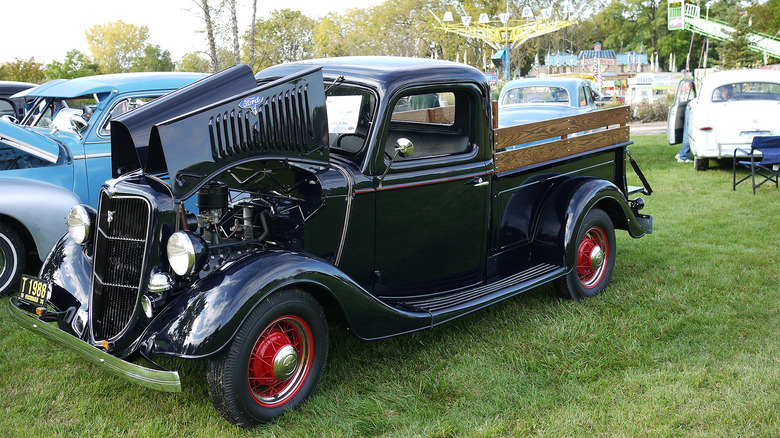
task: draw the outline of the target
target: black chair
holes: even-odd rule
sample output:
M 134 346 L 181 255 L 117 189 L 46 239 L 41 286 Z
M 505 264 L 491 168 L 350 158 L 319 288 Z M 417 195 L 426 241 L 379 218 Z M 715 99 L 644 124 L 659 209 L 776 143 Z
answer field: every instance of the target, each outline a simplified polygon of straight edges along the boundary
M 735 186 L 752 177 L 753 193 L 755 194 L 756 188 L 767 182 L 774 182 L 777 189 L 780 176 L 780 136 L 758 136 L 753 138 L 750 151 L 749 152 L 739 148 L 735 149 L 734 154 L 735 157 L 733 167 L 733 191 L 737 187 Z M 750 175 L 748 175 L 738 181 L 736 179 L 736 172 L 737 166 L 741 166 L 750 170 Z M 751 161 L 743 160 L 736 159 L 737 152 L 744 153 Z M 759 182 L 756 184 L 756 176 L 759 175 Z

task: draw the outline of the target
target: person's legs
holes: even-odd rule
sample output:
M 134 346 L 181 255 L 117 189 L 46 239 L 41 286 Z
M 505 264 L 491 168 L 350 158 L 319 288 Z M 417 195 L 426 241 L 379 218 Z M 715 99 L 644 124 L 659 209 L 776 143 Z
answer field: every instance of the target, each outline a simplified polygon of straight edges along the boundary
M 689 107 L 690 109 L 690 102 L 685 109 L 684 124 L 682 140 L 682 144 L 679 152 L 676 158 L 678 162 L 691 162 L 690 151 L 690 144 L 688 134 L 688 129 L 690 114 Z

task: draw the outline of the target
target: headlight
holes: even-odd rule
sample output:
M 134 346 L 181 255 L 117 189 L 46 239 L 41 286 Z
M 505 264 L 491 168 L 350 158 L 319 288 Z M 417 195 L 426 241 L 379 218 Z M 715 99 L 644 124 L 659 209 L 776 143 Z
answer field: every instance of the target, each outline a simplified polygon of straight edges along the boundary
M 83 245 L 89 242 L 91 238 L 92 228 L 95 221 L 96 214 L 95 210 L 88 206 L 84 205 L 76 205 L 70 209 L 67 219 L 68 232 L 73 240 L 78 243 Z
M 168 260 L 172 270 L 177 274 L 181 276 L 188 276 L 193 274 L 202 268 L 207 258 L 207 248 L 205 243 L 200 237 L 193 233 L 188 231 L 176 231 L 169 239 L 167 243 L 167 252 Z

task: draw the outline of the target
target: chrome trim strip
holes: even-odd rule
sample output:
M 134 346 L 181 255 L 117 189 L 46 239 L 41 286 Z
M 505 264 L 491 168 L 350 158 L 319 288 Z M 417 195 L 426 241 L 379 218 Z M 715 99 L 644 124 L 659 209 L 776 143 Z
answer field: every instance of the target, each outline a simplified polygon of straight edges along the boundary
M 17 303 L 17 297 L 12 297 L 9 308 L 12 319 L 21 326 L 77 354 L 97 366 L 115 375 L 145 387 L 166 392 L 181 392 L 181 382 L 178 372 L 150 369 L 115 357 L 90 345 L 83 341 L 45 322 L 18 308 Z
M 6 136 L 0 136 L 0 139 L 21 150 L 51 163 L 57 163 L 59 156 L 48 152 L 31 145 L 27 144 Z
M 347 185 L 346 201 L 347 203 L 345 211 L 345 218 L 339 245 L 334 260 L 334 265 L 338 266 L 342 257 L 351 216 L 352 202 L 355 194 L 354 191 L 354 181 L 351 174 L 343 167 L 332 162 L 331 165 L 340 172 L 345 178 Z
M 88 155 L 84 154 L 75 155 L 73 156 L 74 160 L 81 160 L 97 158 L 102 158 L 111 157 L 111 153 L 109 152 L 110 153 L 92 154 Z

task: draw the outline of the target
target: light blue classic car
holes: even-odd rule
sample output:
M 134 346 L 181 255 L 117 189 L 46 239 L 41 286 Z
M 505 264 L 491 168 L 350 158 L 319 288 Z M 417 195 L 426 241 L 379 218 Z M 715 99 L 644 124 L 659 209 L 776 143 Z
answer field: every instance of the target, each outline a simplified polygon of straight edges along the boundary
M 42 260 L 65 231 L 66 214 L 73 205 L 84 203 L 97 207 L 99 190 L 103 182 L 111 177 L 110 120 L 169 92 L 182 87 L 207 75 L 192 73 L 130 73 L 124 74 L 93 76 L 70 80 L 55 80 L 22 92 L 28 101 L 35 99 L 20 124 L 0 119 L 0 295 L 10 291 L 24 270 L 26 261 L 35 258 Z
M 530 78 L 510 81 L 505 84 L 500 92 L 498 104 L 499 108 L 499 127 L 504 127 L 534 122 L 579 114 L 596 110 L 595 94 L 588 80 L 573 78 Z

